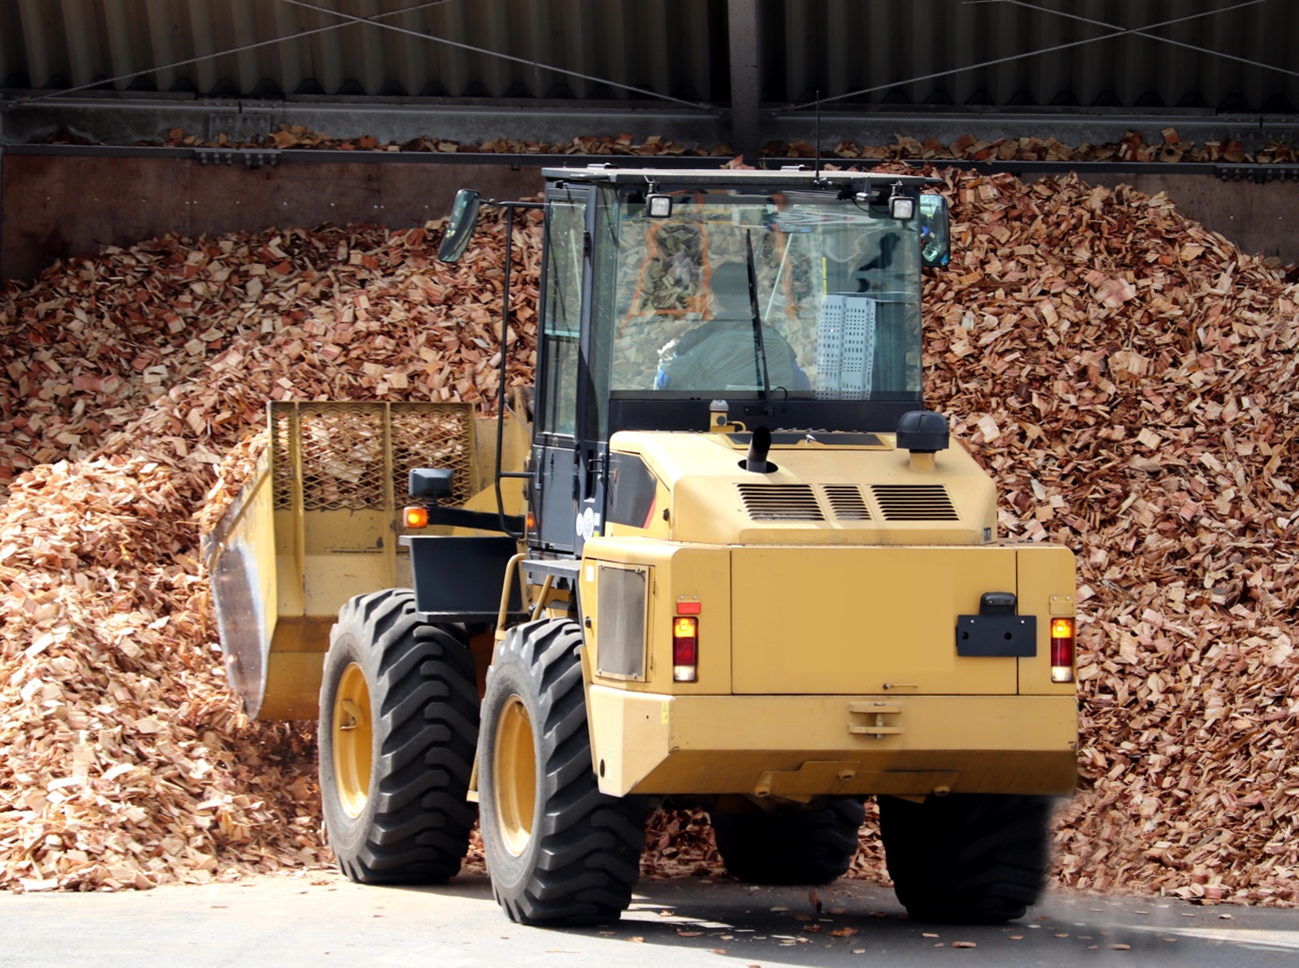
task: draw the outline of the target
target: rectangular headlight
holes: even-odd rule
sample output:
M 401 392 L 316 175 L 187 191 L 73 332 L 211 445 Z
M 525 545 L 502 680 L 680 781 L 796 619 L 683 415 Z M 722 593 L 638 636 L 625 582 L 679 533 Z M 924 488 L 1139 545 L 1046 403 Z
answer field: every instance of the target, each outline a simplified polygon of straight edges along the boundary
M 605 675 L 641 680 L 645 678 L 647 587 L 648 571 L 643 567 L 620 567 L 599 563 L 599 581 L 597 594 L 598 620 L 596 651 L 598 672 Z

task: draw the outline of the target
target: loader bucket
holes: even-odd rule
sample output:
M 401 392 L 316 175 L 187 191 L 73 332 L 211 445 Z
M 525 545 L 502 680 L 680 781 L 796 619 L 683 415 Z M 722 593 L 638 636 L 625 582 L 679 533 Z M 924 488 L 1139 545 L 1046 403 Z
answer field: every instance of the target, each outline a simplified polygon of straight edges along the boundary
M 448 467 L 454 469 L 452 504 L 459 504 L 480 489 L 483 472 L 476 447 L 473 405 L 422 403 L 271 403 L 268 407 L 270 441 L 251 480 L 203 542 L 203 552 L 212 584 L 218 628 L 230 683 L 252 717 L 264 719 L 316 719 L 323 656 L 338 609 L 354 595 L 412 584 L 408 550 L 399 544 L 409 471 L 416 467 Z

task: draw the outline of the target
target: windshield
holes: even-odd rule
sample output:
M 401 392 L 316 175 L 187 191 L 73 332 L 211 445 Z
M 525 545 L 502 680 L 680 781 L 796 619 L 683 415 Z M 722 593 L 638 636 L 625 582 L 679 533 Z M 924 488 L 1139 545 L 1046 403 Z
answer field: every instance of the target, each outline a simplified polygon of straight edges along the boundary
M 874 204 L 839 198 L 832 192 L 793 191 L 770 194 L 731 189 L 674 193 L 669 218 L 648 218 L 642 194 L 621 193 L 611 199 L 602 228 L 616 245 L 616 267 L 601 298 L 603 322 L 611 342 L 610 391 L 616 395 L 680 397 L 754 397 L 769 388 L 775 399 L 878 400 L 915 398 L 921 387 L 919 220 L 890 218 L 885 198 Z M 754 327 L 752 295 L 762 327 Z M 748 251 L 751 247 L 753 274 L 751 293 Z

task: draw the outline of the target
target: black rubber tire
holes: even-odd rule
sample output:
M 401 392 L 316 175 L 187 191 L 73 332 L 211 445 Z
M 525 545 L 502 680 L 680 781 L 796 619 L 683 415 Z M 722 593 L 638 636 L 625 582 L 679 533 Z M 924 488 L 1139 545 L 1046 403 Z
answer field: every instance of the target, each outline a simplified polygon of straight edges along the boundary
M 813 885 L 828 884 L 846 873 L 859 847 L 858 833 L 865 816 L 864 804 L 856 798 L 839 798 L 830 801 L 819 811 L 787 814 L 714 814 L 710 816 L 718 850 L 729 873 L 742 881 L 761 884 L 785 885 L 804 884 Z
M 999 923 L 1019 918 L 1040 896 L 1049 859 L 1049 827 L 1052 798 L 1039 796 L 976 794 L 952 794 L 945 797 L 928 797 L 922 804 L 886 796 L 879 797 L 880 828 L 889 874 L 894 882 L 896 896 L 914 919 L 950 923 Z
M 514 627 L 498 646 L 487 678 L 478 751 L 481 832 L 494 895 L 511 919 L 524 924 L 589 925 L 616 921 L 628 904 L 639 876 L 647 803 L 644 798 L 601 795 L 592 762 L 580 657 L 582 633 L 575 621 L 545 620 Z M 517 711 L 520 703 L 530 725 L 535 788 L 526 840 L 510 849 L 499 812 L 498 795 L 507 798 L 528 781 L 512 776 L 507 762 L 497 763 L 497 738 L 506 709 Z
M 444 882 L 460 871 L 477 808 L 466 799 L 478 729 L 478 695 L 472 655 L 458 628 L 422 623 L 415 610 L 412 591 L 392 589 L 352 598 L 340 611 L 324 662 L 319 719 L 319 773 L 326 830 L 341 871 L 353 881 L 369 884 L 427 884 Z M 354 662 L 362 672 L 373 712 L 370 779 L 364 806 L 354 817 L 343 806 L 335 773 L 333 732 L 335 699 L 343 673 Z

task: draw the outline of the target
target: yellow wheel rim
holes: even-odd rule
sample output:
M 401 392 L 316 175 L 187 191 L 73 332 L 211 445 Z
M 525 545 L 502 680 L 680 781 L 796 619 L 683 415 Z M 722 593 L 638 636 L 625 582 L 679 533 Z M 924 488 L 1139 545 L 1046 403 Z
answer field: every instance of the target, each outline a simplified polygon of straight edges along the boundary
M 358 817 L 366 807 L 371 777 L 373 735 L 370 698 L 363 671 L 355 661 L 344 669 L 335 695 L 332 726 L 333 762 L 336 789 L 343 809 L 350 817 Z
M 527 710 L 518 696 L 511 696 L 498 716 L 494 751 L 493 780 L 495 807 L 502 840 L 507 850 L 514 856 L 520 856 L 527 847 L 532 833 L 536 803 L 536 776 L 534 738 Z

